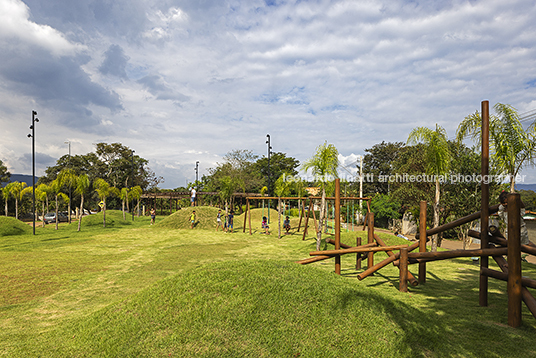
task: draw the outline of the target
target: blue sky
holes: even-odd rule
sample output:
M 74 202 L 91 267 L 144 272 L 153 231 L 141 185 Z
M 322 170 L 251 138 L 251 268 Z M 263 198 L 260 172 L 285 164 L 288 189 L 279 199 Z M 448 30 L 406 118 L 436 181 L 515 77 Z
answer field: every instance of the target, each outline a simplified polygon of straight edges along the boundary
M 195 161 L 199 161 L 202 175 L 232 149 L 248 149 L 260 155 L 266 154 L 266 134 L 270 134 L 273 148 L 303 161 L 312 156 L 316 147 L 326 141 L 337 146 L 343 163 L 353 167 L 358 154 L 382 141 L 405 141 L 414 127 L 442 125 L 453 139 L 459 121 L 479 109 L 482 100 L 512 104 L 521 114 L 536 109 L 536 6 L 533 0 L 416 2 L 412 1 L 281 1 L 167 0 L 159 1 L 117 0 L 110 2 L 91 0 L 0 0 L 0 150 L 0 158 L 12 173 L 31 174 L 29 128 L 32 110 L 39 112 L 36 139 L 38 175 L 68 151 L 66 141 L 70 141 L 72 154 L 86 154 L 99 142 L 121 142 L 149 161 L 149 167 L 166 180 L 162 187 L 175 188 L 195 179 Z M 536 170 L 526 170 L 526 183 L 536 183 Z

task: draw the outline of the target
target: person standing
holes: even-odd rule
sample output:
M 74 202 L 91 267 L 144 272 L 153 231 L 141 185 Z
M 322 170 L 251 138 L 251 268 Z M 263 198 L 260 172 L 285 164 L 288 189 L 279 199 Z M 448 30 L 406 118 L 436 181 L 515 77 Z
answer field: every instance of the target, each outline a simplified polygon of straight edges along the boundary
M 234 213 L 235 212 L 231 211 L 230 212 L 228 215 L 228 232 L 233 232 L 233 225 Z
M 192 188 L 191 193 L 191 206 L 195 206 L 196 198 L 196 192 L 195 188 Z
M 222 209 L 218 210 L 217 219 L 217 226 L 216 231 L 218 231 L 219 227 L 222 227 L 222 230 L 225 231 L 225 230 L 222 223 L 222 214 L 221 210 Z
M 196 214 L 195 210 L 194 210 L 191 215 L 190 217 L 191 225 L 191 229 L 193 229 L 195 224 L 196 218 Z
M 156 212 L 154 208 L 152 208 L 150 212 L 151 220 L 151 224 L 149 225 L 153 225 L 155 222 L 155 220 Z

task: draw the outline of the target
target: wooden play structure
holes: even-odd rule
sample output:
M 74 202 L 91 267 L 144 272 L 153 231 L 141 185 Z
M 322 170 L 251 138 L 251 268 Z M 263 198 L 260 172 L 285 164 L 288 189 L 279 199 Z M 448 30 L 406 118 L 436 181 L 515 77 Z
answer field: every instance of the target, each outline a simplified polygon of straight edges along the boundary
M 521 326 L 521 303 L 523 301 L 536 319 L 536 300 L 526 287 L 536 288 L 536 280 L 522 277 L 521 262 L 521 252 L 536 255 L 536 245 L 521 245 L 521 222 L 520 214 L 521 202 L 519 194 L 515 193 L 508 194 L 507 212 L 508 216 L 508 239 L 504 238 L 498 230 L 489 231 L 489 216 L 498 211 L 499 205 L 489 206 L 489 184 L 482 179 L 481 211 L 480 211 L 435 228 L 426 230 L 426 201 L 420 201 L 420 219 L 419 232 L 416 236 L 417 242 L 406 245 L 387 246 L 374 232 L 374 213 L 367 214 L 368 237 L 367 244 L 361 245 L 359 237 L 354 248 L 340 243 L 340 222 L 335 224 L 335 240 L 326 240 L 335 246 L 335 250 L 314 251 L 309 254 L 313 257 L 297 262 L 303 264 L 335 258 L 335 273 L 341 274 L 340 262 L 341 254 L 356 254 L 356 269 L 361 269 L 361 259 L 368 258 L 367 269 L 357 275 L 358 280 L 362 280 L 375 272 L 391 263 L 399 268 L 399 290 L 407 293 L 407 282 L 414 286 L 425 283 L 426 279 L 426 262 L 461 257 L 479 257 L 480 265 L 479 288 L 479 306 L 488 306 L 488 277 L 507 281 L 508 303 L 508 324 L 512 327 Z M 481 248 L 473 250 L 455 250 L 440 252 L 427 252 L 426 243 L 429 237 L 480 218 L 481 232 L 469 231 L 470 236 L 480 239 Z M 482 101 L 482 143 L 481 170 L 482 178 L 488 178 L 489 170 L 489 101 Z M 341 216 L 336 214 L 340 207 L 340 183 L 337 178 L 335 193 L 336 220 Z M 385 251 L 389 257 L 374 265 L 374 252 Z M 409 264 L 418 264 L 418 280 L 408 271 Z M 490 255 L 496 262 L 502 271 L 493 270 L 488 267 Z
M 255 197 L 246 197 L 246 209 L 244 219 L 243 231 L 245 234 L 246 226 L 249 228 L 249 234 L 252 235 L 251 212 L 250 205 L 250 201 L 261 200 L 277 200 L 288 201 L 292 200 L 299 201 L 301 209 L 297 231 L 300 232 L 303 218 L 305 217 L 304 230 L 302 240 L 304 240 L 307 234 L 309 221 L 311 214 L 314 221 L 314 227 L 317 233 L 320 229 L 317 223 L 314 207 L 315 201 L 321 199 L 321 196 L 299 197 L 281 197 L 255 196 Z M 362 200 L 366 200 L 367 206 L 367 213 L 370 213 L 370 202 L 371 198 L 357 197 L 339 197 L 339 204 L 334 203 L 334 218 L 340 218 L 340 201 L 343 200 L 349 201 Z M 326 197 L 325 200 L 332 200 L 336 202 L 336 197 Z M 340 228 L 340 223 L 333 226 Z M 305 205 L 308 199 L 308 206 Z M 339 208 L 339 212 L 337 214 L 337 208 Z M 306 206 L 308 209 L 304 210 Z

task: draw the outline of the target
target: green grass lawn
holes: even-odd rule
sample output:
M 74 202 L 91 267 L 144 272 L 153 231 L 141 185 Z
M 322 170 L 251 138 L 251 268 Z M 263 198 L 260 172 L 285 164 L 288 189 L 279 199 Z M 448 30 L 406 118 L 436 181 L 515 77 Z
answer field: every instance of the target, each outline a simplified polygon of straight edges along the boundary
M 536 357 L 536 320 L 523 305 L 523 327 L 514 330 L 507 325 L 506 283 L 490 279 L 489 307 L 478 306 L 478 265 L 467 258 L 428 263 L 427 284 L 409 288 L 409 293 L 398 292 L 398 270 L 391 265 L 362 281 L 356 280 L 355 255 L 342 256 L 342 276 L 335 275 L 333 259 L 302 266 L 295 263 L 316 249 L 315 238 L 309 234 L 304 242 L 296 231 L 277 239 L 276 219 L 272 218 L 271 235 L 242 233 L 243 216 L 236 216 L 234 233 L 216 232 L 212 208 L 198 208 L 200 225 L 191 230 L 182 222 L 190 217 L 186 211 L 167 217 L 157 216 L 157 225 L 151 226 L 148 217 L 123 220 L 121 212 L 107 211 L 107 228 L 102 228 L 102 215 L 83 218 L 81 232 L 76 231 L 77 223 L 60 225 L 57 232 L 52 225 L 36 228 L 36 235 L 13 220 L 0 220 L 0 355 L 8 357 L 242 357 L 392 357 Z M 343 232 L 341 241 L 354 246 L 356 234 L 367 237 L 361 232 Z M 380 234 L 387 244 L 399 244 L 407 242 L 388 234 Z M 523 263 L 524 275 L 536 278 L 536 266 Z M 387 255 L 379 252 L 375 257 L 376 263 Z M 410 270 L 416 275 L 416 265 Z

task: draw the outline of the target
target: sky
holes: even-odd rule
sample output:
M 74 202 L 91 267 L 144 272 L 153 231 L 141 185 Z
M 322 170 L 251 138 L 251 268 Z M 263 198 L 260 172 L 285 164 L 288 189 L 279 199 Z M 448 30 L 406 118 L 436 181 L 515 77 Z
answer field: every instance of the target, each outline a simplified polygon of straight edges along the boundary
M 95 142 L 121 143 L 149 161 L 148 167 L 165 179 L 160 188 L 177 188 L 195 180 L 195 163 L 199 160 L 199 176 L 223 161 L 224 154 L 242 148 L 260 156 L 267 155 L 266 134 L 270 134 L 273 152 L 282 152 L 303 162 L 313 155 L 317 147 L 327 141 L 338 149 L 341 163 L 351 171 L 364 150 L 382 142 L 405 142 L 413 127 L 441 125 L 454 140 L 457 126 L 464 117 L 481 109 L 481 101 L 511 104 L 521 115 L 536 111 L 536 3 L 532 0 L 441 1 L 217 0 L 46 0 L 0 0 L 0 158 L 12 174 L 31 174 L 31 112 L 37 110 L 39 121 L 35 126 L 36 175 L 40 175 L 60 157 L 68 153 L 68 141 L 73 155 L 94 151 Z M 536 183 L 536 169 L 523 170 L 525 183 Z

